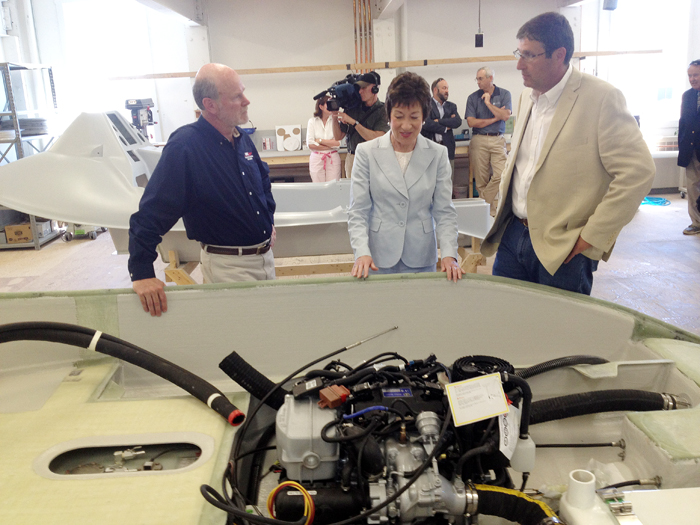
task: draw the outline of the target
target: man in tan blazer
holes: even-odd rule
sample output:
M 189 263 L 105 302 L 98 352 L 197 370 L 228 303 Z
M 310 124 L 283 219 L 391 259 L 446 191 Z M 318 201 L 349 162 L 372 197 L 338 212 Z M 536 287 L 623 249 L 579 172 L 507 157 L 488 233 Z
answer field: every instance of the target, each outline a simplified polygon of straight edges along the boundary
M 482 253 L 489 256 L 497 252 L 492 274 L 543 284 L 590 295 L 594 273 L 600 259 L 607 260 L 620 231 L 632 218 L 641 201 L 650 190 L 655 172 L 654 163 L 635 120 L 628 111 L 622 93 L 608 83 L 572 68 L 570 62 L 574 46 L 573 32 L 566 18 L 556 13 L 545 13 L 527 22 L 518 32 L 519 45 L 515 52 L 526 89 L 521 96 L 508 161 L 502 176 L 500 188 L 501 199 L 493 226 L 482 244 Z

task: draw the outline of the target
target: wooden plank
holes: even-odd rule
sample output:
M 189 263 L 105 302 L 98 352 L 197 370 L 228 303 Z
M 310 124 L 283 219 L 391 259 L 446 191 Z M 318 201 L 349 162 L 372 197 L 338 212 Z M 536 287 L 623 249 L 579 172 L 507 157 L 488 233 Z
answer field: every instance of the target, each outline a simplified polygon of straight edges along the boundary
M 186 285 L 199 284 L 183 269 L 166 269 L 164 270 L 166 278 L 166 282 L 174 282 L 178 285 Z
M 166 282 L 174 282 L 178 285 L 185 285 L 198 284 L 190 275 L 192 271 L 196 268 L 199 263 L 197 262 L 189 262 L 184 265 L 180 264 L 178 252 L 174 250 L 169 250 L 168 255 L 170 263 L 164 270 Z
M 354 263 L 352 262 L 345 263 L 319 263 L 302 265 L 286 266 L 278 266 L 274 269 L 277 277 L 299 276 L 306 275 L 319 275 L 333 273 L 350 273 Z
M 306 66 L 236 69 L 239 75 L 311 72 L 326 71 L 346 71 L 351 72 L 365 70 L 375 70 L 440 65 L 510 61 L 517 60 L 513 55 L 500 55 L 497 56 L 461 57 L 456 58 L 413 60 L 403 61 L 355 63 Z M 196 72 L 174 72 L 109 78 L 113 80 L 159 79 L 195 77 Z M 576 58 L 603 56 L 661 53 L 663 50 L 636 50 L 632 51 L 613 51 L 579 52 L 572 54 Z

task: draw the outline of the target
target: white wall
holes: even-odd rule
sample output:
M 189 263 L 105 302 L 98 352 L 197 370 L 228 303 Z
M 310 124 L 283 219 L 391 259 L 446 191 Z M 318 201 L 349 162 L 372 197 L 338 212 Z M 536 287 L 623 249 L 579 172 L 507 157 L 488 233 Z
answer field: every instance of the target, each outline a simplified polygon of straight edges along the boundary
M 140 0 L 145 4 L 158 4 L 202 19 L 208 27 L 191 27 L 183 22 L 177 27 L 165 22 L 161 11 L 148 14 L 148 30 L 143 39 L 154 49 L 145 71 L 141 60 L 135 61 L 132 68 L 118 73 L 126 75 L 195 70 L 208 61 L 221 62 L 237 69 L 353 63 L 355 59 L 351 0 L 206 0 Z M 474 48 L 474 35 L 478 29 L 478 4 L 476 0 L 405 0 L 404 6 L 392 18 L 379 22 L 375 29 L 376 60 L 428 59 L 473 56 L 510 55 L 517 45 L 515 35 L 519 27 L 530 18 L 545 11 L 559 11 L 564 0 L 503 0 L 481 3 L 481 28 L 484 34 L 484 48 Z M 346 75 L 346 71 L 246 75 L 243 79 L 251 102 L 250 115 L 257 128 L 268 129 L 281 124 L 306 124 L 313 110 L 313 96 Z M 189 79 L 111 83 L 109 90 L 97 90 L 110 109 L 122 109 L 126 97 L 157 98 L 157 116 L 164 139 L 178 126 L 191 121 L 194 108 Z M 70 59 L 70 51 L 65 48 L 62 35 L 61 4 L 72 0 L 32 0 L 41 61 L 55 65 L 58 93 L 67 86 L 60 67 Z M 441 75 L 450 83 L 450 98 L 463 114 L 467 96 L 477 88 L 474 78 L 480 63 L 412 68 L 430 82 Z M 598 45 L 597 17 L 601 16 L 604 23 L 618 12 L 598 14 L 598 0 L 594 0 L 583 6 L 560 9 L 574 25 L 578 50 L 591 51 Z M 523 84 L 513 61 L 488 63 L 496 72 L 496 84 L 508 89 L 516 101 Z M 700 57 L 700 0 L 692 0 L 693 10 L 689 22 L 691 30 L 689 59 Z M 383 82 L 379 97 L 383 98 L 394 71 L 380 70 Z M 595 58 L 582 62 L 586 68 L 597 69 Z M 74 96 L 96 89 L 83 84 Z M 115 38 L 114 49 L 125 44 Z M 103 55 L 109 57 L 114 50 L 104 50 Z M 645 28 L 639 32 L 647 34 L 652 30 Z M 88 64 L 83 69 L 88 72 L 93 65 Z M 59 104 L 66 99 L 59 96 Z
M 441 9 L 436 9 L 436 3 L 417 0 L 406 0 L 408 28 L 407 60 L 438 58 L 449 58 L 511 55 L 517 46 L 516 32 L 527 21 L 538 14 L 548 11 L 558 11 L 558 0 L 523 1 L 519 0 L 501 0 L 497 2 L 482 2 L 481 13 L 481 29 L 484 35 L 484 48 L 475 48 L 475 35 L 478 31 L 478 2 L 465 2 L 461 0 L 446 0 L 439 3 Z M 424 66 L 410 69 L 426 78 L 429 83 L 439 77 L 445 77 L 450 87 L 450 100 L 456 104 L 463 118 L 467 97 L 478 89 L 475 79 L 477 70 L 485 64 L 495 70 L 495 84 L 510 91 L 515 105 L 523 87 L 520 73 L 516 69 L 516 60 L 503 62 L 483 62 L 453 65 Z
M 237 69 L 353 63 L 354 51 L 352 1 L 290 0 L 267 0 L 263 3 L 246 0 L 209 0 L 206 7 L 212 61 L 222 63 Z M 276 125 L 299 124 L 305 127 L 314 110 L 313 96 L 345 76 L 347 71 L 247 75 L 243 79 L 250 102 L 249 116 L 257 128 L 270 129 Z
M 154 120 L 159 123 L 154 130 L 154 140 L 166 140 L 172 131 L 195 118 L 190 79 L 144 80 L 109 80 L 113 77 L 192 71 L 209 61 L 207 36 L 204 28 L 190 27 L 184 17 L 169 11 L 156 11 L 131 1 L 118 2 L 111 0 L 32 0 L 40 62 L 53 66 L 60 116 L 59 129 L 65 128 L 81 112 L 119 110 L 130 120 L 130 111 L 125 109 L 125 101 L 129 98 L 152 98 L 155 103 Z M 91 25 L 90 20 L 105 20 Z M 81 21 L 79 15 L 86 16 L 86 21 Z
M 226 64 L 236 69 L 354 63 L 354 42 L 351 1 L 291 0 L 269 0 L 265 2 L 254 2 L 243 0 L 211 0 L 206 4 L 212 60 Z M 374 38 L 384 38 L 379 48 L 392 56 L 376 56 L 377 60 L 400 60 L 399 51 L 409 60 L 499 55 L 510 55 L 516 46 L 515 33 L 524 22 L 541 12 L 558 9 L 558 0 L 540 0 L 536 1 L 506 0 L 482 3 L 481 23 L 485 44 L 481 49 L 474 48 L 474 35 L 477 31 L 478 3 L 459 0 L 428 2 L 421 0 L 405 0 L 407 41 L 395 46 L 393 40 L 400 34 L 402 14 L 398 11 L 394 25 L 382 25 Z M 345 76 L 345 71 L 249 75 L 243 78 L 251 102 L 250 117 L 258 128 L 268 129 L 281 124 L 306 124 L 313 111 L 313 96 Z M 430 82 L 439 76 L 445 77 L 450 85 L 451 98 L 463 113 L 468 95 L 477 89 L 474 79 L 478 64 L 418 67 L 412 69 Z M 496 83 L 510 90 L 515 98 L 523 86 L 513 61 L 489 64 L 497 70 Z M 380 69 L 383 81 L 380 97 L 384 96 L 386 88 L 394 72 Z

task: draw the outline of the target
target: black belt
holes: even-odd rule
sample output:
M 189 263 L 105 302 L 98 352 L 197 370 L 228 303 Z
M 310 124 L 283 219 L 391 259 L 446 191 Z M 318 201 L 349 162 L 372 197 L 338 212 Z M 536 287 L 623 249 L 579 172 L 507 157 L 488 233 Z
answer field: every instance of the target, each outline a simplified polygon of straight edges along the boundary
M 203 250 L 209 253 L 221 255 L 232 255 L 236 256 L 251 255 L 261 255 L 266 253 L 271 249 L 269 242 L 268 240 L 264 245 L 257 247 L 250 248 L 230 247 L 220 247 L 208 245 L 200 243 Z
M 522 224 L 527 228 L 529 228 L 528 218 L 520 218 L 516 216 L 514 216 L 516 220 L 520 222 Z
M 474 133 L 474 135 L 492 136 L 500 136 L 503 134 L 501 133 Z

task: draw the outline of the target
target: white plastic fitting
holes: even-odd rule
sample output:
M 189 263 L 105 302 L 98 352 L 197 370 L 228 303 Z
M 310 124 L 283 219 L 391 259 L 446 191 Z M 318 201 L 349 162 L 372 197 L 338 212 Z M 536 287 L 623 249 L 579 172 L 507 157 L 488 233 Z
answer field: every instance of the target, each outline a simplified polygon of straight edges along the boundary
M 595 491 L 595 484 L 596 478 L 590 471 L 580 469 L 571 471 L 569 475 L 569 482 L 567 494 L 567 500 L 571 506 L 581 509 L 589 509 L 593 507 L 596 496 Z
M 596 493 L 596 476 L 588 470 L 572 470 L 569 475 L 568 489 L 561 499 L 559 509 L 560 515 L 568 525 L 619 525 L 618 521 L 607 506 Z

